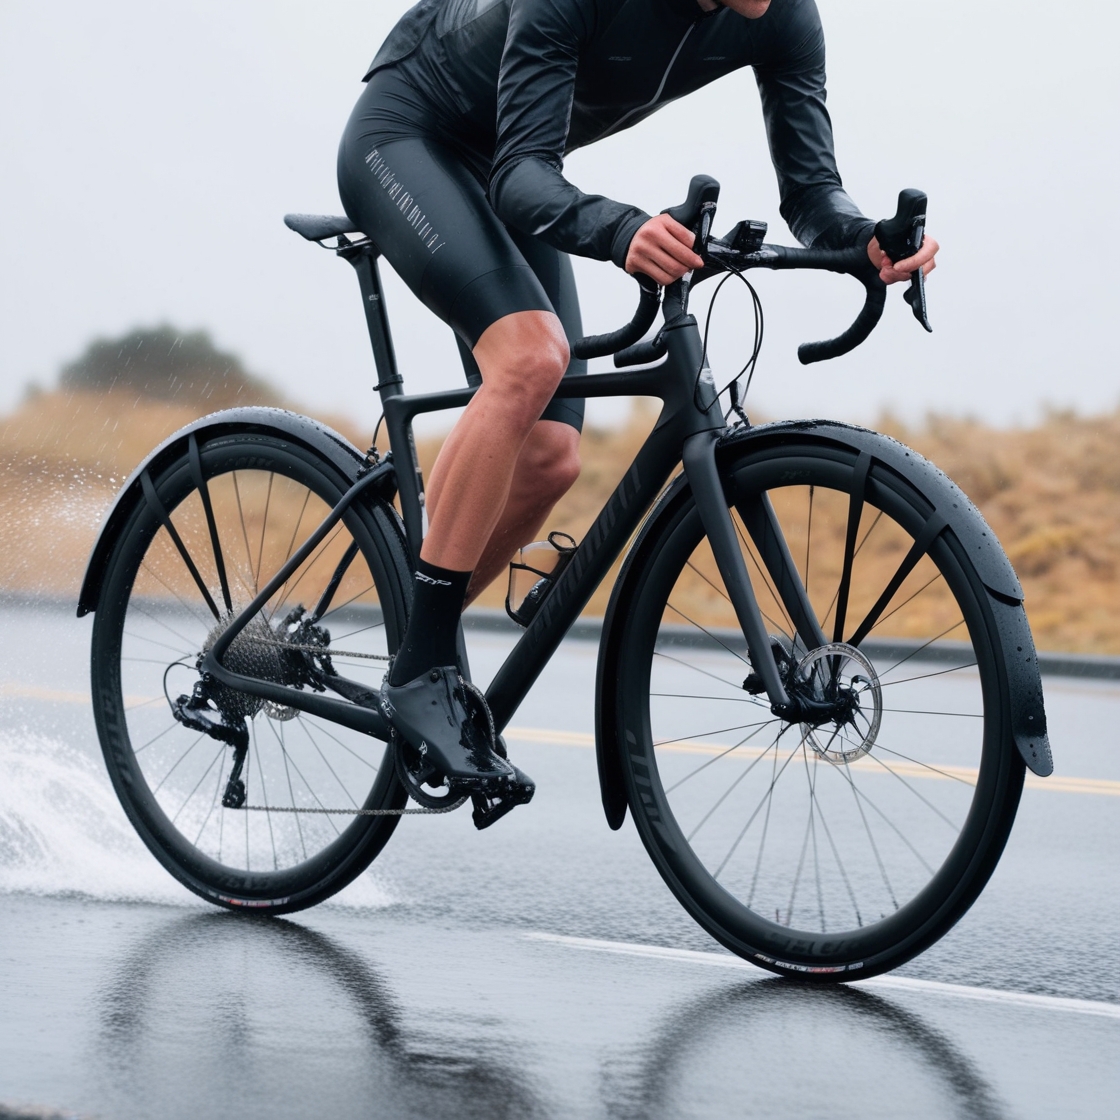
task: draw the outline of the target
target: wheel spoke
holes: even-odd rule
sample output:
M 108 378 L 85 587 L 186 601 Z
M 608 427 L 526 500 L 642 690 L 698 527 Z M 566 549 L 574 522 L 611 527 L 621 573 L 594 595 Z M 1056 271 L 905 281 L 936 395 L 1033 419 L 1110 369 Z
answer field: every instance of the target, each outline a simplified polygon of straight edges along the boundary
M 739 741 L 705 762 L 669 787 L 664 790 L 667 795 L 677 789 L 699 773 L 733 752 L 739 749 L 764 728 L 773 724 L 776 720 L 768 720 L 757 725 L 756 729 Z
M 962 618 L 900 659 L 883 672 L 879 674 L 881 678 L 887 675 L 919 654 L 964 624 L 964 620 Z M 964 668 L 973 667 L 977 664 L 974 661 L 971 665 L 959 666 L 952 670 L 945 670 L 945 672 L 955 671 L 956 668 Z M 896 681 L 887 683 L 892 684 L 904 683 Z M 932 673 L 924 676 L 933 676 L 940 674 Z M 887 687 L 886 683 L 880 687 Z
M 881 759 L 872 754 L 871 758 L 881 767 L 894 777 L 908 790 L 924 804 L 937 816 L 954 831 L 960 831 L 961 825 L 952 821 L 917 790 L 900 774 L 889 766 Z
M 815 800 L 816 809 L 824 832 L 834 858 L 839 873 L 852 906 L 856 921 L 857 927 L 862 927 L 863 923 L 862 917 L 856 896 L 836 843 L 825 818 L 824 812 L 819 800 Z M 819 764 L 818 760 L 814 760 L 814 768 Z M 822 914 L 822 932 L 823 930 L 823 912 Z
M 206 737 L 205 734 L 199 734 L 173 764 L 156 786 L 152 790 L 153 795 L 159 792 L 166 781 L 177 768 L 193 751 L 196 746 Z
M 790 752 L 782 766 L 774 775 L 766 792 L 751 815 L 724 858 L 713 874 L 713 878 L 717 880 L 738 847 L 756 817 L 761 810 L 763 803 L 772 798 L 774 789 L 778 781 L 799 749 L 803 749 L 804 739 L 799 746 Z M 781 734 L 772 746 L 776 748 Z
M 874 605 L 849 639 L 849 644 L 858 647 L 866 637 L 913 569 L 948 525 L 947 519 L 942 514 L 934 514 L 926 523 L 904 559 Z
M 939 777 L 959 782 L 971 788 L 975 787 L 975 782 L 970 782 L 958 775 L 949 772 L 921 761 L 885 746 L 877 740 L 875 749 L 884 751 L 917 766 L 930 771 Z
M 667 604 L 668 608 L 678 615 L 691 625 L 704 634 L 714 643 L 749 666 L 749 660 L 738 653 L 710 631 L 690 617 L 671 602 Z
M 217 773 L 217 777 L 214 794 L 207 814 L 198 830 L 193 842 L 195 847 L 198 847 L 202 835 L 213 814 L 215 806 L 217 805 L 222 781 L 222 771 L 220 767 Z
M 218 751 L 194 787 L 184 800 L 171 820 L 174 825 L 185 806 L 192 800 L 194 795 L 202 784 L 206 779 L 210 772 L 223 756 L 225 748 L 225 744 L 221 744 Z
M 728 726 L 705 732 L 693 732 L 672 738 L 654 740 L 653 747 L 661 747 L 679 743 L 686 743 L 694 740 L 746 729 L 760 725 L 754 724 Z M 763 725 L 774 722 L 775 720 L 763 721 Z
M 246 553 L 247 569 L 253 580 L 251 594 L 255 597 L 259 589 L 252 559 L 252 551 L 249 543 L 247 523 L 246 523 L 238 478 L 238 473 L 235 469 L 231 473 L 242 534 Z
M 742 692 L 741 683 L 731 682 L 726 679 L 692 664 L 659 650 L 655 650 L 654 655 L 677 664 L 720 682 L 736 692 Z M 759 701 L 754 702 L 760 706 Z
M 218 532 L 213 511 L 208 485 L 202 470 L 200 454 L 196 434 L 192 432 L 188 441 L 189 456 L 194 483 L 202 502 L 207 523 L 215 565 L 225 606 L 227 613 L 232 611 L 232 601 Z
M 916 676 L 888 682 L 880 682 L 880 688 L 884 688 L 920 681 L 928 680 L 966 669 L 974 669 L 978 667 L 977 662 L 973 661 L 965 664 Z M 886 672 L 892 671 L 904 662 L 900 662 Z
M 310 728 L 304 720 L 297 721 L 322 760 L 352 806 L 356 809 L 360 807 L 351 794 L 346 784 L 342 781 L 311 733 Z
M 875 841 L 848 764 L 844 764 L 843 774 L 852 793 L 854 801 L 875 860 L 894 909 L 898 910 L 898 903 L 883 860 Z
M 146 468 L 139 476 L 146 503 L 158 517 L 173 543 L 208 607 L 215 619 L 220 618 L 220 613 L 208 589 L 161 501 Z
M 857 559 L 880 523 L 884 513 L 880 510 L 876 514 L 872 522 L 854 551 L 852 560 Z M 822 626 L 827 624 L 837 603 L 840 588 L 838 584 L 837 590 L 833 595 L 828 608 L 822 619 Z
M 854 469 L 843 558 L 842 572 L 836 598 L 836 613 L 833 642 L 842 642 L 846 618 L 859 524 L 862 517 L 867 479 L 871 464 L 871 456 L 866 452 L 861 452 Z
M 265 813 L 273 859 L 273 870 L 279 870 L 279 862 L 274 833 L 270 801 L 268 797 L 264 769 L 260 760 L 260 749 L 257 741 L 255 721 L 251 723 L 253 753 L 256 758 L 261 786 L 262 800 L 266 811 Z M 250 815 L 246 811 L 246 818 Z
M 253 572 L 254 576 L 254 587 L 259 587 L 262 570 L 264 543 L 267 531 L 274 478 L 274 473 L 269 471 L 265 504 L 256 564 Z

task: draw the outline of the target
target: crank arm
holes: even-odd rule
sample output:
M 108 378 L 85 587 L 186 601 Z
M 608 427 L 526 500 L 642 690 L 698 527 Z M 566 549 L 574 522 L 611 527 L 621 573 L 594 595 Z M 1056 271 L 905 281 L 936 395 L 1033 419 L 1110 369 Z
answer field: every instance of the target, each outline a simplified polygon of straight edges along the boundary
M 715 559 L 747 644 L 752 666 L 762 680 L 774 713 L 782 717 L 794 709 L 780 676 L 777 664 L 771 652 L 770 641 L 750 580 L 715 462 L 715 449 L 720 433 L 708 430 L 686 438 L 682 453 L 683 465 Z

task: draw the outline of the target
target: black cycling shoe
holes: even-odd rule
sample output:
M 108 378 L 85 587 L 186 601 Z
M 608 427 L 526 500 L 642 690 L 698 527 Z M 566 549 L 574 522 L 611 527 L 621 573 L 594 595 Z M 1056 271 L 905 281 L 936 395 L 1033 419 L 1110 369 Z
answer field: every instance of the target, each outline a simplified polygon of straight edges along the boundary
M 438 667 L 401 686 L 384 685 L 381 691 L 381 710 L 389 724 L 421 758 L 424 769 L 444 777 L 449 791 L 478 798 L 485 807 L 481 824 L 477 800 L 474 823 L 482 829 L 516 805 L 528 802 L 536 788 L 533 783 L 494 750 L 499 740 L 481 692 L 463 680 L 455 666 Z

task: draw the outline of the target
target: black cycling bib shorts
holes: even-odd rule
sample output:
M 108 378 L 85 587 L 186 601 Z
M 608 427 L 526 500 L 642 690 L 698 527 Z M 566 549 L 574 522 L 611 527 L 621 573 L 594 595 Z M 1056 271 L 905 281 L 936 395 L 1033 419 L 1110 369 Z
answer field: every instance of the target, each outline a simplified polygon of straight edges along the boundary
M 494 212 L 486 196 L 486 169 L 472 152 L 461 148 L 426 105 L 423 97 L 395 66 L 378 72 L 368 82 L 345 129 L 339 150 L 338 177 L 341 200 L 348 216 L 368 235 L 415 295 L 454 330 L 469 385 L 481 385 L 482 377 L 471 351 L 485 330 L 503 316 L 522 311 L 554 311 L 570 339 L 583 335 L 575 281 L 568 256 L 537 238 L 505 225 Z M 551 400 L 540 419 L 558 421 L 582 430 L 585 403 L 580 399 Z M 586 373 L 587 362 L 572 358 L 565 376 Z

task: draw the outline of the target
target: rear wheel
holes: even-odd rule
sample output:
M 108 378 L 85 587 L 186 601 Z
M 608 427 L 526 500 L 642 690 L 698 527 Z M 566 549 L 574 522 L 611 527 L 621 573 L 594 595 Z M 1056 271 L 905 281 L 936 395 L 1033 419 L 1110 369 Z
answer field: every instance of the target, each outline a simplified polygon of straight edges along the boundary
M 200 719 L 222 717 L 249 732 L 239 763 L 237 747 L 177 719 L 171 706 L 200 686 L 199 657 L 319 524 L 353 481 L 309 449 L 276 433 L 219 437 L 184 453 L 145 484 L 145 496 L 121 529 L 110 557 L 94 625 L 92 659 L 93 702 L 98 730 L 113 785 L 133 825 L 160 862 L 187 887 L 218 905 L 283 913 L 315 904 L 350 883 L 380 851 L 397 824 L 397 816 L 359 816 L 357 809 L 399 809 L 406 800 L 383 742 L 310 715 L 215 686 Z M 407 562 L 390 510 L 378 502 L 351 510 L 238 637 L 225 658 L 242 672 L 292 686 L 298 680 L 302 654 L 292 646 L 323 643 L 337 673 L 376 689 L 404 628 Z
M 700 924 L 732 951 L 774 972 L 820 979 L 852 979 L 891 969 L 930 945 L 959 919 L 987 882 L 1007 840 L 1021 791 L 1025 768 L 1007 729 L 1007 691 L 986 592 L 951 530 L 938 532 L 928 501 L 896 474 L 847 452 L 806 440 L 751 453 L 730 461 L 732 515 L 786 685 L 816 698 L 829 714 L 806 724 L 776 718 L 756 679 L 696 509 L 686 491 L 663 517 L 625 611 L 618 709 L 629 800 L 642 839 L 668 885 Z M 794 627 L 792 597 L 779 595 L 765 559 L 775 541 L 760 529 L 770 508 L 828 644 L 810 651 Z

